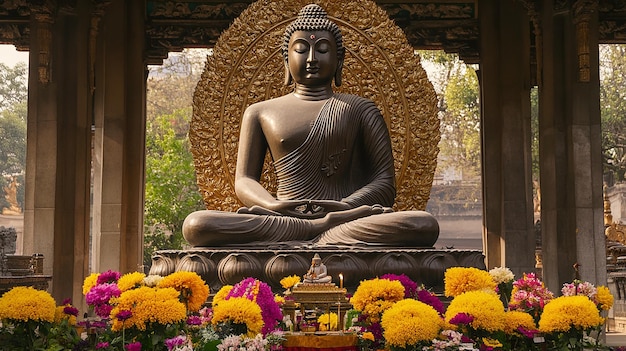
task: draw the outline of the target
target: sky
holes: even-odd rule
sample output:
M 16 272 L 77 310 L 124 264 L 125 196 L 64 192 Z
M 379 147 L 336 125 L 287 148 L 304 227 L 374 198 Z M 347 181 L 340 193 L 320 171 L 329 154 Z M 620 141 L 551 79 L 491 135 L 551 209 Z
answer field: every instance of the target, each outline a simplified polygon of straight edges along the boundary
M 13 45 L 4 45 L 0 44 L 0 62 L 5 64 L 10 67 L 14 66 L 19 62 L 25 62 L 28 66 L 28 62 L 29 52 L 18 52 Z

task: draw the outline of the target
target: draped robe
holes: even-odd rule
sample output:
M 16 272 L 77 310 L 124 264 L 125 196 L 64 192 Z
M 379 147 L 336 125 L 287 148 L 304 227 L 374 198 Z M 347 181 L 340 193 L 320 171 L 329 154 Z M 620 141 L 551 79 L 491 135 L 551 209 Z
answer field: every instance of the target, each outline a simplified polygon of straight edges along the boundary
M 353 207 L 364 205 L 380 205 L 391 208 L 395 198 L 395 182 L 393 158 L 388 130 L 379 110 L 371 100 L 348 94 L 335 94 L 323 105 L 304 143 L 274 163 L 277 182 L 277 200 L 333 200 L 346 202 Z M 264 245 L 268 243 L 283 243 L 294 247 L 294 242 L 305 246 L 346 245 L 408 246 L 431 247 L 437 239 L 439 230 L 437 222 L 430 214 L 420 211 L 391 212 L 372 215 L 345 222 L 329 229 L 320 230 L 313 220 L 285 216 L 209 211 L 200 211 L 194 220 L 188 217 L 185 224 L 201 234 L 190 235 L 183 230 L 186 239 L 194 246 Z

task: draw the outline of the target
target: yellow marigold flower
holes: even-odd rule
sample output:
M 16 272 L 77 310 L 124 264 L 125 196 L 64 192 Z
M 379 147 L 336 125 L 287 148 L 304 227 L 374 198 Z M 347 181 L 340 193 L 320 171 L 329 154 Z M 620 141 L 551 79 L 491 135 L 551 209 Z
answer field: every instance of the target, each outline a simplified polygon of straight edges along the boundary
M 212 300 L 212 304 L 214 307 L 226 298 L 227 295 L 229 294 L 233 287 L 232 285 L 224 285 L 214 296 Z
M 318 321 L 320 328 L 321 331 L 335 330 L 337 329 L 338 321 L 338 317 L 336 313 L 331 312 L 330 314 L 326 313 L 323 314 L 319 316 Z
M 239 324 L 245 324 L 248 332 L 246 335 L 253 336 L 261 332 L 264 324 L 261 313 L 261 308 L 254 302 L 249 300 L 245 297 L 234 297 L 227 300 L 223 300 L 213 308 L 213 317 L 211 321 L 213 325 L 229 322 Z
M 596 304 L 603 310 L 608 310 L 612 307 L 614 302 L 614 298 L 610 291 L 608 287 L 604 286 L 598 286 L 597 288 L 596 297 L 595 295 Z
M 121 292 L 142 286 L 144 283 L 145 274 L 140 272 L 133 272 L 124 274 L 118 281 L 117 285 Z
M 453 297 L 469 291 L 479 290 L 490 291 L 495 291 L 497 285 L 491 275 L 487 271 L 472 267 L 453 267 L 447 269 L 444 274 L 445 296 L 449 297 Z
M 82 288 L 83 295 L 85 295 L 89 292 L 91 288 L 97 284 L 97 280 L 99 275 L 99 273 L 93 273 L 84 279 L 84 280 Z
M 209 287 L 197 273 L 185 271 L 178 271 L 165 277 L 159 282 L 158 287 L 171 287 L 179 291 L 181 300 L 187 307 L 189 311 L 198 311 L 207 300 L 209 293 Z
M 277 304 L 282 305 L 284 304 L 286 300 L 285 299 L 284 297 L 276 294 L 274 297 L 274 300 Z
M 375 338 L 372 332 L 365 332 L 361 334 L 361 338 L 366 340 L 375 341 Z
M 381 323 L 384 331 L 384 335 L 387 345 L 404 348 L 415 346 L 420 342 L 429 341 L 437 337 L 441 331 L 443 325 L 443 321 L 436 310 L 431 306 L 413 299 L 405 299 L 396 303 L 383 313 Z
M 154 288 L 143 286 L 136 289 L 127 290 L 120 295 L 116 305 L 111 312 L 112 326 L 112 331 L 118 331 L 124 328 L 134 327 L 140 330 L 146 330 L 146 326 L 154 323 L 165 325 L 179 322 L 185 320 L 187 315 L 187 311 L 183 303 L 179 301 L 179 292 L 173 288 Z M 131 315 L 127 320 L 121 320 L 117 318 L 121 311 L 130 311 Z
M 55 317 L 56 303 L 52 297 L 47 291 L 39 290 L 29 287 L 17 286 L 2 295 L 0 299 L 0 319 L 9 319 L 21 321 L 30 321 L 28 320 L 53 322 Z
M 369 315 L 380 314 L 394 303 L 403 299 L 404 299 L 404 288 L 400 281 L 375 278 L 376 279 L 365 280 L 360 283 L 350 301 L 355 309 L 363 312 Z
M 505 312 L 504 307 L 498 296 L 494 293 L 482 291 L 469 291 L 456 296 L 450 303 L 445 314 L 445 320 L 448 322 L 458 314 L 463 313 L 468 314 L 474 318 L 470 325 L 475 329 L 480 329 L 492 332 L 504 330 Z
M 539 330 L 546 333 L 557 332 L 564 332 L 569 331 L 571 327 L 586 329 L 598 326 L 604 323 L 604 319 L 600 315 L 596 306 L 587 296 L 579 295 L 574 296 L 562 296 L 552 300 L 546 304 L 539 320 Z
M 486 338 L 485 336 L 483 339 L 482 337 L 482 341 L 485 346 L 493 348 L 498 348 L 503 346 L 503 345 L 499 340 L 491 338 Z
M 515 310 L 513 311 L 507 311 L 505 314 L 505 323 L 504 330 L 506 334 L 511 334 L 520 335 L 517 331 L 518 328 L 521 327 L 527 330 L 533 330 L 537 329 L 535 322 L 533 318 L 529 313 L 522 311 Z
M 300 277 L 296 275 L 293 275 L 285 277 L 284 278 L 280 280 L 280 282 L 281 286 L 285 289 L 288 289 L 292 287 L 301 281 Z

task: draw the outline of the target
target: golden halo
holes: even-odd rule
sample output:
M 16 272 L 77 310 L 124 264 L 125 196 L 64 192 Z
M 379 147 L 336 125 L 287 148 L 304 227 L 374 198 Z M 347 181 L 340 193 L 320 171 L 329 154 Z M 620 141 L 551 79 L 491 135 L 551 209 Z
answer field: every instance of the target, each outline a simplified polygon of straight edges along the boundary
M 347 3 L 330 0 L 314 1 L 323 7 L 342 31 L 346 53 L 343 71 L 343 84 L 337 91 L 367 97 L 376 103 L 389 126 L 395 163 L 397 195 L 395 206 L 397 210 L 424 210 L 429 197 L 436 165 L 440 136 L 436 94 L 417 56 L 400 28 L 391 21 L 385 11 L 369 0 L 358 0 Z M 194 93 L 193 114 L 189 134 L 199 187 L 207 208 L 232 212 L 241 206 L 234 193 L 234 178 L 240 123 L 245 108 L 250 104 L 290 93 L 293 87 L 283 86 L 284 68 L 280 47 L 285 27 L 294 20 L 299 10 L 311 2 L 300 0 L 260 0 L 250 5 L 219 38 L 214 48 L 213 55 L 208 57 L 205 69 Z M 262 181 L 271 192 L 276 188 L 271 161 L 267 156 Z

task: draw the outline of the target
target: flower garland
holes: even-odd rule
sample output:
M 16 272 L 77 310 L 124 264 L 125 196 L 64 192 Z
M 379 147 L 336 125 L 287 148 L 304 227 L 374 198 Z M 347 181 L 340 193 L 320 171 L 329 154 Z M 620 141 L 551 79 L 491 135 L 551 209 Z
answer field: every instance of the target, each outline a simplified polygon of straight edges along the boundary
M 163 288 L 171 287 L 179 292 L 181 301 L 186 305 L 188 310 L 192 312 L 198 311 L 207 300 L 209 293 L 209 287 L 197 273 L 185 271 L 178 271 L 165 277 L 158 283 L 158 287 Z
M 33 287 L 26 287 L 20 286 L 14 288 L 3 294 L 0 300 L 0 319 L 9 319 L 15 321 L 40 321 L 53 322 L 55 319 L 56 303 L 52 296 L 46 291 L 34 289 Z
M 481 290 L 490 291 L 495 291 L 497 285 L 489 273 L 489 272 L 473 267 L 453 267 L 446 270 L 444 274 L 444 294 L 448 297 L 455 297 L 469 291 Z
M 443 325 L 443 321 L 436 310 L 431 306 L 421 302 L 411 299 L 405 299 L 396 303 L 390 308 L 383 313 L 381 323 L 384 330 L 384 335 L 387 345 L 405 348 L 408 347 L 415 347 L 419 344 L 436 338 L 439 334 Z

